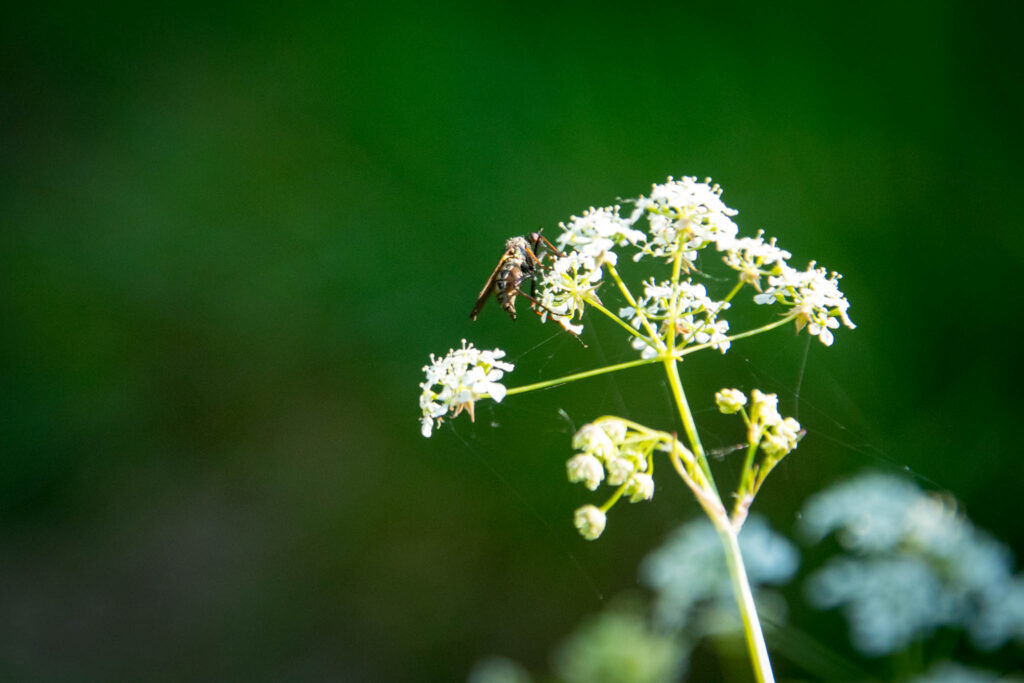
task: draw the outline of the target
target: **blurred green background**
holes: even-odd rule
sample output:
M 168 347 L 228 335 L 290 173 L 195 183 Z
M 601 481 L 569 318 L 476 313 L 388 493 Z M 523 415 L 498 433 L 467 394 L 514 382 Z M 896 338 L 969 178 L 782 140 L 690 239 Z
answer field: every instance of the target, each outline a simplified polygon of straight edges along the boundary
M 491 303 L 475 324 L 467 313 L 508 236 L 555 225 L 585 208 L 640 194 L 669 175 L 712 176 L 746 235 L 762 227 L 795 255 L 842 272 L 857 331 L 840 330 L 831 350 L 786 331 L 687 364 L 685 380 L 712 448 L 743 438 L 713 416 L 712 391 L 727 384 L 778 391 L 784 413 L 796 410 L 810 435 L 770 480 L 756 507 L 785 532 L 808 494 L 865 467 L 909 472 L 928 488 L 952 490 L 973 520 L 1021 552 L 1019 294 L 1022 255 L 1020 51 L 1012 7 L 961 2 L 876 3 L 856 9 L 810 4 L 439 3 L 345 5 L 53 6 L 20 10 L 0 23 L 0 321 L 0 614 L 0 676 L 6 680 L 456 680 L 481 656 L 502 653 L 542 670 L 551 645 L 611 596 L 636 585 L 637 562 L 677 524 L 699 513 L 681 484 L 662 476 L 654 503 L 614 510 L 604 538 L 587 544 L 571 529 L 571 511 L 594 497 L 563 478 L 572 428 L 609 410 L 672 429 L 670 397 L 652 368 L 478 407 L 475 426 L 461 417 L 426 441 L 419 435 L 417 399 L 422 365 L 466 337 L 482 347 L 502 346 L 517 365 L 509 385 L 635 357 L 611 326 L 591 320 L 587 348 L 524 314 L 514 325 Z M 796 611 L 791 621 L 813 631 L 823 615 Z M 694 680 L 715 680 L 718 669 L 696 662 Z M 800 675 L 799 665 L 777 658 L 779 677 Z M 840 649 L 845 635 L 837 628 L 822 639 Z M 725 483 L 736 469 L 728 458 L 717 466 Z

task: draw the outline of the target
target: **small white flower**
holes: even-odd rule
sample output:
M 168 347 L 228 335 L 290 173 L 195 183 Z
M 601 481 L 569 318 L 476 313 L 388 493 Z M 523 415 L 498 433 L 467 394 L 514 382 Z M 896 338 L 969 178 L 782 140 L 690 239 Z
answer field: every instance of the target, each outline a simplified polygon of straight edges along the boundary
M 616 264 L 618 258 L 612 248 L 630 243 L 635 244 L 645 239 L 644 232 L 632 228 L 630 221 L 619 217 L 619 205 L 597 209 L 591 207 L 580 217 L 572 216 L 568 224 L 560 223 L 562 232 L 555 240 L 562 251 L 576 250 L 583 256 L 591 258 L 599 265 L 606 263 Z
M 730 267 L 740 272 L 740 282 L 752 285 L 759 293 L 761 289 L 760 281 L 762 276 L 771 275 L 775 269 L 775 264 L 783 264 L 791 257 L 791 253 L 776 246 L 774 237 L 766 243 L 763 238 L 763 231 L 759 231 L 756 237 L 737 238 L 726 250 L 722 260 Z
M 606 514 L 594 505 L 584 505 L 576 510 L 574 514 L 574 525 L 583 537 L 588 540 L 596 540 L 602 533 L 606 524 Z
M 608 484 L 612 486 L 618 486 L 626 482 L 633 474 L 635 470 L 635 465 L 632 459 L 621 457 L 614 457 L 607 461 L 608 477 Z
M 657 347 L 646 338 L 638 336 L 631 340 L 632 348 L 641 351 L 641 358 L 655 358 L 663 349 L 662 342 L 667 342 L 668 335 L 674 334 L 679 338 L 676 343 L 677 349 L 692 344 L 708 344 L 725 354 L 732 344 L 727 337 L 728 321 L 716 320 L 719 313 L 729 308 L 728 302 L 714 300 L 708 296 L 705 285 L 684 281 L 674 286 L 670 281 L 657 282 L 652 278 L 644 283 L 644 293 L 637 301 L 637 307 L 624 307 L 618 314 L 635 329 L 640 330 L 644 320 L 657 327 L 660 339 Z M 673 310 L 676 318 L 671 320 Z
M 550 317 L 569 331 L 578 336 L 583 329 L 582 325 L 571 324 L 572 317 L 581 318 L 587 301 L 599 301 L 596 291 L 600 284 L 603 273 L 595 258 L 574 251 L 562 257 L 557 258 L 550 268 L 546 269 L 538 284 L 538 297 L 542 307 L 540 311 L 542 322 Z
M 636 473 L 630 480 L 624 493 L 630 497 L 630 502 L 634 503 L 653 499 L 654 489 L 654 480 L 649 474 L 643 473 Z
M 730 414 L 737 413 L 747 402 L 747 398 L 744 393 L 737 389 L 731 388 L 724 388 L 715 394 L 715 401 L 721 413 L 726 414 Z
M 596 490 L 605 475 L 603 466 L 598 458 L 588 453 L 581 453 L 567 460 L 567 473 L 570 483 L 584 482 L 585 487 L 592 491 Z
M 761 443 L 762 450 L 771 457 L 780 458 L 796 448 L 801 437 L 801 427 L 798 421 L 790 416 L 772 425 L 766 433 Z
M 621 444 L 625 438 L 628 430 L 626 423 L 619 419 L 613 418 L 606 418 L 599 420 L 600 426 L 616 445 Z
M 498 382 L 505 372 L 513 370 L 515 365 L 499 360 L 506 355 L 502 349 L 480 350 L 462 339 L 462 348 L 450 350 L 443 358 L 437 358 L 431 353 L 431 365 L 423 367 L 427 381 L 420 384 L 421 432 L 424 437 L 430 437 L 435 423 L 440 423 L 450 410 L 453 417 L 465 410 L 470 415 L 471 421 L 475 419 L 474 409 L 475 401 L 488 396 L 498 403 L 506 396 L 506 387 Z
M 645 254 L 657 257 L 671 256 L 682 251 L 688 260 L 695 258 L 695 252 L 714 242 L 719 250 L 727 248 L 739 231 L 731 217 L 738 213 L 721 202 L 721 187 L 710 184 L 710 179 L 700 182 L 694 177 L 686 177 L 676 180 L 670 177 L 666 183 L 654 185 L 649 197 L 639 197 L 630 220 L 634 223 L 642 216 L 647 216 L 649 230 L 647 239 L 638 245 L 641 250 L 633 259 L 638 260 Z
M 593 423 L 589 423 L 581 427 L 574 436 L 572 444 L 574 448 L 595 456 L 599 459 L 606 462 L 617 455 L 617 447 L 607 432 L 598 425 Z
M 825 268 L 815 268 L 815 263 L 811 262 L 806 271 L 798 271 L 783 263 L 776 264 L 776 274 L 768 277 L 768 288 L 754 297 L 755 302 L 761 304 L 779 303 L 797 312 L 796 322 L 798 331 L 807 325 L 809 332 L 827 346 L 832 345 L 834 337 L 831 330 L 838 328 L 840 323 L 851 329 L 856 327 L 847 314 L 850 304 L 838 287 L 840 275 L 834 272 L 829 275 Z
M 756 443 L 769 428 L 781 422 L 782 418 L 777 409 L 778 398 L 776 394 L 765 394 L 755 388 L 751 393 L 750 423 L 748 427 L 748 438 L 751 443 Z

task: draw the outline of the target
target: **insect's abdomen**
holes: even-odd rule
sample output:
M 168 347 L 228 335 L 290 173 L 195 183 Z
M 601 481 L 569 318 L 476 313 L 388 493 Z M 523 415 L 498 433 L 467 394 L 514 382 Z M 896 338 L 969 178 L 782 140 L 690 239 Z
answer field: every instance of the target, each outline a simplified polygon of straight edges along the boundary
M 515 301 L 517 296 L 517 289 L 523 278 L 521 264 L 514 258 L 509 258 L 504 265 L 495 284 L 497 298 L 501 306 L 512 318 L 516 319 Z

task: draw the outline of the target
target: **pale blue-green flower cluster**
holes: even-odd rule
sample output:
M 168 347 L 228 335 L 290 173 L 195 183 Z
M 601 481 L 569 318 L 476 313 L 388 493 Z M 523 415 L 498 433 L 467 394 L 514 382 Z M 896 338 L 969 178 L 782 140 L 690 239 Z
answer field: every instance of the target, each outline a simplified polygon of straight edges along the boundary
M 697 618 L 698 614 L 709 615 L 708 604 L 735 615 L 735 606 L 732 602 L 730 581 L 718 533 L 707 520 L 698 520 L 686 524 L 674 531 L 660 547 L 645 558 L 640 573 L 642 581 L 655 592 L 654 614 L 657 622 L 666 628 L 679 630 Z M 754 515 L 748 519 L 739 536 L 739 542 L 750 582 L 756 591 L 757 585 L 780 585 L 789 581 L 799 567 L 800 557 L 795 546 L 780 534 L 772 530 L 764 518 Z
M 831 559 L 808 580 L 808 599 L 821 608 L 841 607 L 849 622 L 852 641 L 863 653 L 875 656 L 895 652 L 943 627 L 963 627 L 977 647 L 994 650 L 1009 641 L 1024 643 L 1024 577 L 1013 574 L 1013 559 L 1009 549 L 969 523 L 949 499 L 924 493 L 910 482 L 890 476 L 869 473 L 813 497 L 804 508 L 800 524 L 806 537 L 816 542 L 833 533 L 847 553 Z

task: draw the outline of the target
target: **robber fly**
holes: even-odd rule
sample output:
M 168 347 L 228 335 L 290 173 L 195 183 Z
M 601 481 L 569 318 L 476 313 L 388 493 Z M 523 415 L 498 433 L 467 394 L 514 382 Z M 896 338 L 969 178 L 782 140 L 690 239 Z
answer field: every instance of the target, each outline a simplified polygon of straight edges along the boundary
M 535 308 L 542 305 L 535 298 L 537 273 L 544 265 L 537 253 L 545 245 L 552 253 L 561 256 L 561 252 L 538 232 L 530 234 L 529 239 L 519 236 L 508 239 L 505 245 L 505 251 L 479 295 L 470 316 L 474 321 L 493 291 L 502 307 L 512 319 L 516 319 L 515 303 L 517 295 L 522 295 L 530 300 Z M 531 294 L 527 294 L 521 290 L 521 286 L 527 279 L 531 279 Z

